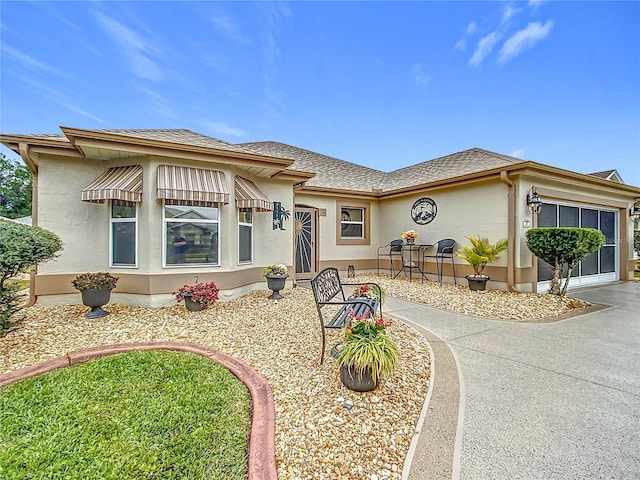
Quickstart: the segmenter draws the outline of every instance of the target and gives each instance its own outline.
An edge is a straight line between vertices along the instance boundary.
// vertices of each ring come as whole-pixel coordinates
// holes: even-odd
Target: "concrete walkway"
[[[609,307],[549,323],[528,323],[481,319],[454,314],[394,299],[387,299],[385,310],[390,316],[412,323],[425,334],[434,352],[434,375],[430,401],[416,442],[409,454],[411,465],[404,474],[410,480],[443,478],[480,479],[575,479],[596,478],[619,479],[640,478],[640,283],[619,283],[571,291],[571,296]]]

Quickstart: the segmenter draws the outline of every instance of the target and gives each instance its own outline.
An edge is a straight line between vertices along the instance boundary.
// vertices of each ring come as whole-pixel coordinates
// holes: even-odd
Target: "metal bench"
[[[356,298],[345,296],[343,286],[354,286],[373,285],[379,289],[379,285],[373,282],[359,283],[342,283],[337,269],[333,267],[328,267],[317,273],[310,281],[320,321],[322,334],[322,346],[320,364],[323,364],[325,348],[325,328],[335,329],[344,327],[349,323],[351,311],[354,315],[364,317],[367,313],[373,319],[379,307],[382,316],[382,307],[379,299],[362,297]],[[328,310],[327,314],[323,314],[324,307]]]

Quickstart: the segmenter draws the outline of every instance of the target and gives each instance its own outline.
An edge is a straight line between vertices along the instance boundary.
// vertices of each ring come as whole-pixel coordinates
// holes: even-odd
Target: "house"
[[[345,272],[349,265],[360,271],[377,269],[379,248],[409,229],[418,230],[420,244],[431,244],[441,238],[455,238],[457,249],[467,243],[466,236],[480,235],[493,241],[508,237],[510,248],[500,261],[488,267],[492,287],[520,291],[543,291],[549,279],[548,266],[532,255],[526,247],[525,232],[534,226],[587,226],[602,229],[607,239],[603,248],[583,261],[572,282],[573,286],[631,279],[633,274],[633,225],[628,215],[640,198],[640,188],[594,175],[586,175],[474,148],[387,173],[277,142],[231,144],[187,130],[89,130],[61,127],[61,135],[1,134],[0,141],[21,156],[34,175],[33,224],[56,232],[64,241],[64,250],[58,260],[39,266],[34,278],[34,294],[40,303],[78,303],[78,294],[70,284],[77,273],[107,270],[120,277],[112,301],[134,305],[157,306],[173,303],[172,292],[194,280],[217,282],[224,300],[264,286],[262,271],[266,264],[283,263],[290,267],[290,282],[302,281],[329,264]],[[542,202],[541,213],[531,213],[527,202],[535,197]],[[457,259],[456,278],[471,273],[470,267]],[[454,281],[451,265],[444,264],[443,280]]]

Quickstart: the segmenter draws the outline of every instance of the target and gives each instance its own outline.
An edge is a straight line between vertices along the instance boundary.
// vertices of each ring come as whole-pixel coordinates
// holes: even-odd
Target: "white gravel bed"
[[[514,321],[525,321],[558,316],[590,305],[586,302],[569,297],[560,297],[555,295],[511,292],[489,289],[482,291],[471,291],[463,278],[464,284],[456,285],[445,283],[441,284],[435,281],[427,281],[423,282],[418,278],[410,281],[401,275],[394,280],[388,275],[369,275],[357,275],[358,281],[371,281],[384,285],[388,294],[393,297],[461,314],[486,318]]]
[[[89,320],[83,316],[89,309],[82,305],[40,307],[35,306],[25,310],[26,317],[19,326],[0,339],[0,372],[7,372],[76,350],[93,346],[140,341],[184,341],[214,347],[249,364],[266,379],[273,391],[276,409],[276,454],[279,479],[349,479],[399,478],[429,384],[430,362],[428,347],[422,335],[401,322],[395,322],[387,331],[400,345],[400,357],[395,375],[370,393],[353,393],[340,383],[337,363],[330,355],[330,347],[341,340],[341,331],[327,330],[327,348],[324,364],[319,364],[321,339],[320,328],[312,293],[307,287],[283,290],[284,300],[268,301],[269,290],[255,291],[239,299],[223,303],[201,312],[189,312],[181,305],[155,309],[110,304],[105,308],[112,313],[105,318]],[[572,299],[562,299],[546,295],[520,294],[494,291],[472,292],[465,286],[440,285],[435,282],[408,281],[400,277],[393,281],[389,276],[359,275],[356,281],[374,281],[383,285],[391,296],[465,314],[516,321],[562,314],[584,304]]]
[[[267,300],[270,290],[256,291],[236,300],[216,304],[213,308],[200,312],[188,312],[183,305],[165,308],[151,309],[111,304],[104,308],[112,313],[100,319],[85,319],[88,308],[82,305],[41,307],[35,306],[26,310],[26,318],[18,327],[0,339],[0,372],[9,371],[87,347],[118,343],[165,340],[191,342],[219,349],[247,363],[262,375],[272,388],[276,409],[276,461],[280,479],[335,478],[371,479],[374,474],[381,478],[399,478],[428,387],[430,359],[424,338],[408,326],[396,321],[387,331],[400,345],[399,365],[394,375],[373,392],[363,393],[352,392],[342,385],[336,361],[330,355],[330,347],[341,340],[341,331],[327,331],[327,349],[324,363],[319,365],[321,340],[319,323],[312,292],[305,287],[283,290],[284,300],[277,301]]]

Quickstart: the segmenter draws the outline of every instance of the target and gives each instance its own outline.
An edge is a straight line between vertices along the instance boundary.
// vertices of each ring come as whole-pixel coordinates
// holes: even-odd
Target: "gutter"
[[[507,271],[507,287],[510,292],[522,293],[519,289],[515,287],[515,242],[516,238],[515,205],[515,190],[514,185],[509,176],[508,171],[500,171],[500,179],[508,188],[508,230]]]
[[[38,226],[38,169],[29,151],[29,144],[20,142],[19,145],[19,151],[20,155],[32,174],[32,219],[31,226]],[[30,269],[29,298],[26,307],[31,307],[36,303],[37,297],[35,294],[35,281],[37,273],[37,264]]]

